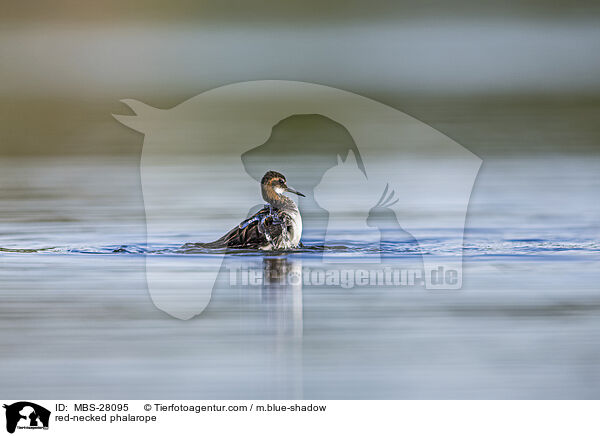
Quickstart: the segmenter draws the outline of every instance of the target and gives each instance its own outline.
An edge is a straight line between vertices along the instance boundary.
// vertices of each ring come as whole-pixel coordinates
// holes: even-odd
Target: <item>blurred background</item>
[[[5,396],[15,398],[594,398],[600,396],[600,297],[598,289],[600,258],[600,3],[595,1],[554,2],[549,0],[489,1],[270,1],[45,1],[3,3],[0,24],[0,388]],[[318,83],[364,95],[403,111],[445,134],[484,160],[472,194],[465,235],[464,288],[451,292],[380,288],[357,289],[319,288],[291,289],[267,283],[261,288],[216,291],[207,311],[191,321],[180,322],[157,310],[148,296],[145,274],[145,218],[138,166],[144,137],[116,121],[111,114],[132,114],[120,100],[130,98],[167,109],[216,86],[258,79],[284,79]],[[452,259],[462,248],[462,229],[448,229],[440,224],[422,250]],[[292,270],[321,264],[305,253],[280,259],[245,257],[249,268]],[[258,195],[236,209],[224,202],[215,214],[243,214],[260,199]],[[172,233],[154,243],[175,247]],[[188,186],[189,207],[193,211],[196,186]],[[207,174],[193,168],[200,183],[212,183]],[[228,169],[214,165],[210,170],[227,175]],[[164,256],[176,266],[182,257]]]
[[[234,82],[261,79],[282,79],[312,82],[345,89],[387,103],[438,129],[482,157],[492,153],[597,152],[600,135],[600,55],[599,3],[591,1],[560,3],[543,0],[497,2],[461,1],[371,1],[293,2],[249,1],[104,2],[100,4],[62,0],[37,2],[34,8],[20,1],[4,5],[0,21],[0,114],[0,152],[4,155],[50,154],[139,154],[142,138],[114,122],[110,113],[129,113],[118,100],[132,97],[156,107],[168,108],[211,88]]]

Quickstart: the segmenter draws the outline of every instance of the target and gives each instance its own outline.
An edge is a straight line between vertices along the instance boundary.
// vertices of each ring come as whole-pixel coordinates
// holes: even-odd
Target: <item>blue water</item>
[[[324,245],[322,240],[310,238],[310,231],[303,241],[304,247],[276,252],[291,257],[320,258],[323,251],[330,253],[357,258],[378,254],[388,257],[402,257],[425,254],[441,256],[454,254],[462,250],[464,261],[488,260],[498,257],[512,256],[523,259],[554,260],[558,258],[566,260],[600,260],[600,244],[599,239],[570,237],[564,234],[560,237],[554,237],[565,229],[553,229],[544,231],[546,237],[530,238],[504,238],[492,239],[488,232],[487,238],[478,238],[468,232],[463,246],[459,234],[455,238],[441,237],[421,240],[419,244],[407,242],[394,242],[390,241],[380,244],[358,243],[348,240],[346,245]],[[266,253],[254,250],[229,248],[230,249],[187,248],[179,244],[155,244],[149,245],[145,242],[141,241],[124,245],[86,246],[54,246],[34,248],[8,248],[0,247],[0,253],[20,253],[64,255],[148,255],[173,256],[180,255],[201,257],[222,254],[230,256],[245,256],[258,257],[269,256],[272,252]],[[594,234],[598,231],[594,228],[571,229],[574,232]],[[191,242],[198,235],[188,235]],[[483,228],[477,232],[486,232]],[[360,239],[360,232],[355,234]]]
[[[146,286],[145,259],[151,255],[177,264],[181,259],[195,259],[200,267],[221,251],[184,251],[181,244],[214,237],[203,230],[193,234],[178,232],[180,222],[164,223],[165,233],[146,241],[143,202],[136,161],[104,158],[3,160],[0,170],[2,218],[0,222],[0,384],[6,397],[21,398],[597,398],[600,394],[600,230],[600,160],[595,156],[557,156],[486,159],[473,193],[463,242],[461,229],[448,228],[429,216],[428,236],[417,245],[409,240],[386,241],[380,245],[352,228],[339,229],[341,235],[354,235],[324,250],[355,265],[376,255],[393,264],[418,265],[423,253],[439,259],[456,259],[463,247],[464,281],[461,290],[431,291],[418,286],[399,288],[386,286],[356,287],[306,286],[300,289],[275,282],[245,287],[218,282],[206,311],[188,322],[175,319],[154,307]],[[238,250],[226,254],[224,263],[263,270],[322,268],[321,242],[307,225],[303,239],[304,248],[280,254]],[[251,204],[239,208],[243,215]]]

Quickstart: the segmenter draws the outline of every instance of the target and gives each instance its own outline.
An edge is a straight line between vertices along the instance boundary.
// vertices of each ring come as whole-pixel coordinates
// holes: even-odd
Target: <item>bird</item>
[[[261,189],[262,197],[266,203],[264,207],[220,238],[212,242],[194,244],[206,248],[239,248],[269,250],[286,250],[301,247],[302,219],[298,207],[292,199],[283,194],[287,192],[303,197],[305,195],[288,186],[284,175],[279,172],[268,170],[261,179]]]

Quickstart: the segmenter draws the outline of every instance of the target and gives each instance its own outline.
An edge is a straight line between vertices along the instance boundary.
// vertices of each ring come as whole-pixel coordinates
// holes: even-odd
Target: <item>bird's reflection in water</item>
[[[265,311],[265,321],[267,325],[267,330],[273,333],[276,360],[273,369],[280,391],[290,393],[293,398],[302,398],[302,345],[303,323],[302,270],[301,262],[297,260],[290,260],[285,257],[263,258],[262,300]]]
[[[228,326],[238,339],[243,339],[238,345],[243,357],[236,364],[242,364],[246,369],[255,367],[257,384],[261,387],[256,393],[257,397],[273,399],[303,398],[302,382],[303,340],[303,303],[302,260],[289,258],[287,254],[265,254],[263,258],[253,257],[249,260],[241,256],[230,256],[226,257],[208,309],[198,321],[208,323],[213,319],[229,320]]]
[[[280,335],[301,338],[303,329],[302,284],[302,270],[300,261],[291,261],[284,257],[263,258],[262,300],[267,310],[267,318],[272,327],[273,331]]]

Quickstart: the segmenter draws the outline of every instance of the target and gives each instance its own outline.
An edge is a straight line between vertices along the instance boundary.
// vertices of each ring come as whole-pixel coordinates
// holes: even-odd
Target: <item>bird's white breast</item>
[[[293,249],[299,245],[302,233],[302,220],[299,211],[294,211],[289,213],[290,218],[292,223],[291,228],[292,226],[290,237],[290,242]]]

